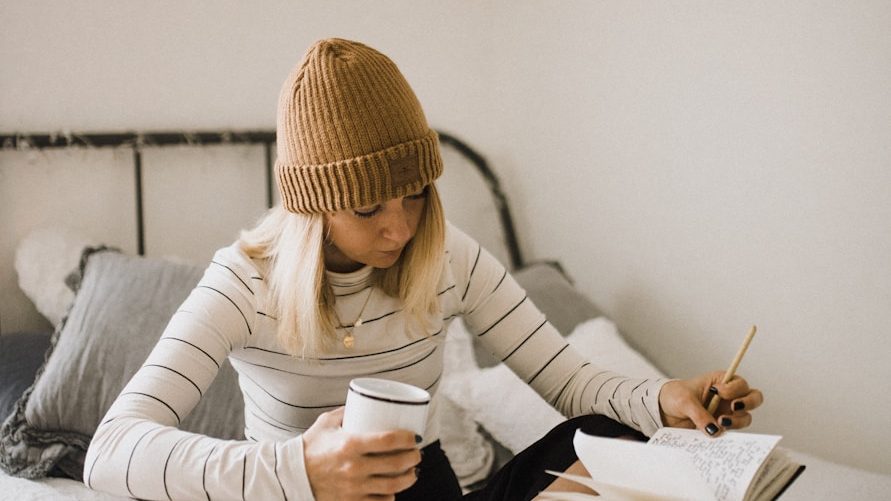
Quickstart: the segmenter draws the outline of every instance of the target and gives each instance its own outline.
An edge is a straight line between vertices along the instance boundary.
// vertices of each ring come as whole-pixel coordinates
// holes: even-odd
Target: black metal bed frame
[[[267,207],[273,206],[275,130],[245,130],[241,131],[150,132],[84,133],[0,134],[0,148],[24,151],[31,149],[79,147],[128,147],[132,149],[135,184],[136,219],[137,233],[137,253],[144,256],[145,246],[144,216],[143,212],[142,157],[141,151],[143,147],[182,145],[223,145],[246,144],[263,145],[265,152],[265,174]],[[495,201],[513,269],[519,269],[525,265],[519,246],[511,212],[499,180],[483,157],[464,142],[445,132],[437,131],[441,142],[455,148],[473,164],[483,178]]]

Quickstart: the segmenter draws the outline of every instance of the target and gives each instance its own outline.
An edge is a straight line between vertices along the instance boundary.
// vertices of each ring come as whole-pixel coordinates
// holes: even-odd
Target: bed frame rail
[[[137,244],[138,255],[144,255],[145,249],[141,149],[145,147],[180,145],[200,146],[205,145],[250,144],[263,146],[265,151],[266,193],[267,207],[273,206],[275,130],[270,130],[194,131],[171,132],[167,131],[96,133],[74,133],[70,132],[23,134],[0,134],[0,145],[4,150],[11,149],[21,151],[33,149],[84,147],[126,147],[132,149],[135,186]],[[450,134],[437,130],[441,142],[455,148],[473,164],[483,178],[498,208],[499,216],[513,269],[520,269],[525,263],[521,254],[513,221],[507,199],[501,187],[501,183],[484,158],[467,144]]]

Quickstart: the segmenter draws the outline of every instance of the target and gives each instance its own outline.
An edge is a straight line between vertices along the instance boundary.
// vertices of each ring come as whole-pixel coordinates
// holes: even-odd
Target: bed
[[[277,201],[271,175],[274,131],[208,131],[83,134],[2,135],[0,157],[0,222],[9,238],[0,251],[4,297],[0,341],[0,487],[3,496],[20,500],[105,500],[118,498],[86,489],[80,481],[84,451],[95,426],[131,374],[139,367],[173,311],[198,279],[211,252],[234,238],[239,230]],[[446,172],[438,183],[448,217],[504,262],[557,329],[594,362],[636,376],[654,376],[662,373],[623,340],[619,329],[577,290],[557,260],[531,261],[524,258],[505,192],[483,156],[455,135],[439,132]],[[477,349],[459,321],[454,323],[447,336],[444,375],[439,390],[444,402],[442,442],[465,490],[481,485],[495,469],[563,419],[508,370]],[[891,497],[891,478],[840,465],[793,451],[793,455],[809,469],[785,494],[784,499],[874,499]],[[221,438],[243,439],[241,397],[232,367],[225,366],[205,397],[182,427]],[[48,226],[46,219],[21,217],[22,204],[60,204],[53,194],[67,186],[54,178],[72,179],[87,172],[113,181],[89,181],[93,191],[70,194],[60,208],[65,213]],[[174,202],[203,200],[208,212],[185,217],[188,211]],[[228,195],[220,206],[212,195],[198,193],[197,186]],[[193,234],[194,220],[214,220]],[[195,182],[177,182],[186,171]]]

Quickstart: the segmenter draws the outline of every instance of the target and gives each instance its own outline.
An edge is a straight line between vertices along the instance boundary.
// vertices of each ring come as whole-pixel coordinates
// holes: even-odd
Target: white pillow
[[[472,416],[467,410],[461,397],[457,390],[465,379],[464,375],[479,370],[475,360],[469,336],[461,318],[453,320],[447,332],[444,347],[444,371],[438,392],[440,400],[440,434],[441,444],[462,487],[470,486],[486,478],[491,471],[495,456],[493,444],[483,436]]]
[[[66,282],[66,278],[79,267],[80,259],[85,248],[100,245],[99,241],[69,228],[59,227],[50,227],[34,230],[23,238],[16,249],[14,265],[18,276],[19,287],[42,315],[55,327],[66,314],[74,299],[75,295]],[[177,256],[163,256],[161,259],[178,264],[201,265]]]
[[[613,322],[605,317],[599,317],[587,321],[577,326],[567,338],[571,345],[595,365],[631,377],[655,378],[666,376],[641,354],[628,345]]]
[[[461,486],[465,488],[478,483],[488,477],[495,459],[495,453],[492,443],[479,432],[479,428],[468,412],[455,403],[448,397],[443,395],[440,399],[439,406],[442,418],[440,420],[440,438],[442,449],[446,454]]]
[[[532,444],[566,418],[548,404],[530,387],[521,380],[504,364],[484,369],[470,368],[464,362],[464,370],[458,372],[448,385],[441,386],[442,391],[460,405],[500,443],[515,454]],[[571,345],[597,366],[630,376],[647,377],[661,377],[661,372],[623,340],[614,323],[602,316],[579,324],[567,338]],[[447,339],[446,354],[463,357],[472,356],[472,339],[469,334],[456,331]]]
[[[65,315],[74,299],[74,294],[65,282],[66,277],[78,268],[81,256],[85,247],[98,244],[94,240],[73,230],[65,228],[42,228],[29,233],[18,245],[15,256],[15,267],[18,277],[19,287],[32,302],[38,311],[55,327]]]

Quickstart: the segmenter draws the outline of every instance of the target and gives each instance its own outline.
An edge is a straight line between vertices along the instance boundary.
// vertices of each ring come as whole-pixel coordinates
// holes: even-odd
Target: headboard
[[[236,239],[239,230],[250,226],[279,199],[273,180],[275,130],[222,131],[9,134],[0,134],[0,282],[0,334],[26,330],[46,330],[49,326],[19,288],[13,261],[18,243],[35,229],[58,228],[75,231],[96,243],[114,246],[133,254],[170,257],[200,263],[208,261],[214,251]],[[480,153],[452,134],[439,131],[445,173],[437,182],[448,219],[472,236],[512,270],[524,265],[508,203],[497,177]]]

